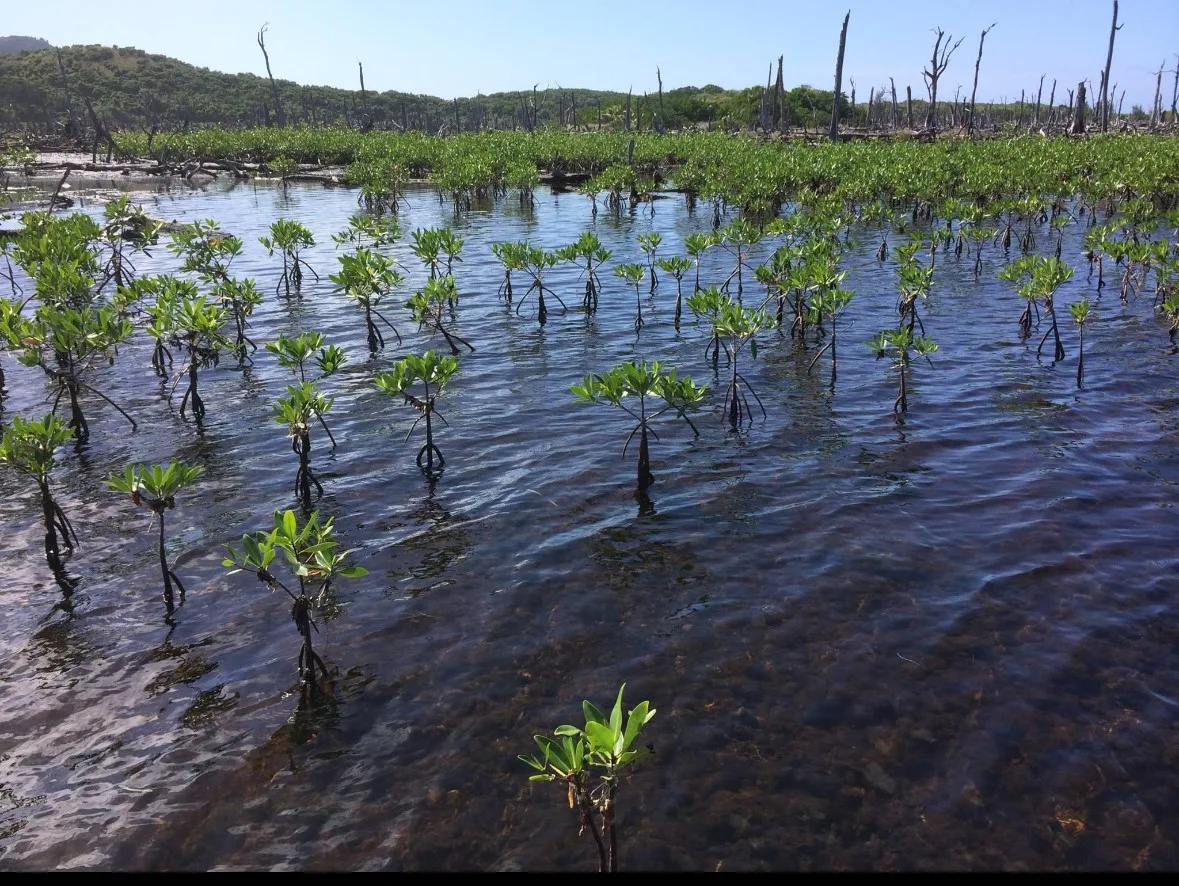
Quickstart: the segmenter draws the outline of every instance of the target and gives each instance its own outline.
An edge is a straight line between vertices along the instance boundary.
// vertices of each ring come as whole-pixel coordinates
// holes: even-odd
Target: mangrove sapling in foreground
[[[512,303],[513,295],[512,272],[524,272],[528,254],[529,244],[525,242],[516,242],[504,241],[491,244],[492,254],[500,261],[504,269],[504,278],[499,287],[497,294],[509,307]]]
[[[689,259],[679,256],[668,257],[657,262],[659,268],[671,275],[676,282],[676,298],[674,316],[674,325],[678,329],[680,324],[682,311],[682,279],[684,275],[691,267],[692,263]]]
[[[394,261],[365,247],[358,247],[353,254],[339,256],[340,272],[329,277],[336,286],[336,290],[363,307],[370,353],[375,354],[377,350],[384,347],[384,339],[373,317],[384,323],[394,333],[400,345],[401,338],[395,327],[379,312],[378,306],[383,298],[402,285],[404,279],[394,266]]]
[[[907,377],[910,370],[912,355],[923,357],[930,362],[929,355],[937,351],[938,346],[933,340],[923,336],[914,336],[910,327],[903,326],[898,329],[881,331],[876,338],[865,343],[876,353],[877,360],[887,356],[891,356],[891,365],[897,373],[898,394],[894,402],[893,412],[898,416],[907,411]]]
[[[200,475],[202,468],[173,461],[166,468],[160,465],[127,465],[122,474],[114,473],[104,482],[110,489],[130,495],[135,506],[144,506],[159,519],[158,553],[164,588],[164,599],[169,613],[174,608],[174,587],[179,590],[180,602],[184,602],[186,588],[168,564],[165,547],[165,511],[174,508],[176,495]]]
[[[644,274],[644,269],[642,265],[637,263],[625,263],[614,266],[614,274],[626,283],[634,286],[636,294],[636,308],[637,312],[634,327],[637,334],[645,324],[642,316],[640,287]]]
[[[701,291],[700,278],[700,266],[703,255],[708,249],[717,244],[716,238],[710,234],[697,233],[688,235],[685,239],[685,249],[694,266],[694,280],[693,293]]]
[[[453,331],[446,328],[443,320],[444,308],[455,304],[459,300],[453,277],[449,273],[444,276],[428,279],[425,283],[423,289],[410,298],[407,305],[421,328],[427,327],[443,335],[453,354],[458,355],[460,351],[458,342],[474,352],[476,348]]]
[[[248,336],[249,318],[255,309],[262,301],[262,296],[251,279],[240,280],[229,278],[216,284],[213,289],[213,296],[216,302],[226,310],[233,324],[234,334],[231,351],[237,358],[239,366],[244,366],[247,361],[252,362],[251,353],[257,349],[257,344]]]
[[[295,491],[305,510],[310,510],[312,498],[312,487],[314,487],[316,499],[323,496],[323,489],[310,464],[311,443],[310,434],[310,424],[313,418],[321,417],[331,408],[332,400],[322,395],[314,381],[304,381],[297,385],[288,385],[286,397],[280,397],[275,404],[273,418],[276,422],[286,425],[292,450],[300,458],[295,480]]]
[[[98,288],[101,292],[108,282],[113,282],[118,289],[135,279],[137,272],[131,256],[138,251],[150,256],[149,248],[157,243],[162,223],[149,218],[141,206],[131,204],[127,195],[122,195],[104,206],[104,223],[101,230],[101,239],[108,253],[108,259],[103,272],[103,279]]]
[[[282,289],[288,298],[292,289],[299,291],[302,283],[304,268],[312,274],[318,283],[320,277],[301,255],[301,250],[315,246],[315,242],[311,231],[299,222],[279,218],[270,225],[270,237],[263,236],[258,239],[260,243],[272,257],[277,250],[282,255],[283,267],[281,277],[275,288],[276,294]]]
[[[396,217],[391,215],[377,216],[362,212],[353,215],[349,220],[348,227],[331,237],[337,248],[344,246],[353,246],[374,249],[379,247],[393,245],[400,237],[400,225]]]
[[[830,321],[830,337],[808,365],[808,375],[812,370],[818,360],[825,351],[830,350],[832,367],[830,384],[834,387],[837,375],[837,354],[836,349],[837,321],[846,309],[854,295],[854,291],[838,289],[825,289],[815,294],[810,304],[812,325],[821,326],[824,319]]]
[[[1055,257],[1028,255],[1017,259],[998,274],[1002,279],[1018,284],[1018,292],[1028,302],[1020,319],[1021,338],[1030,334],[1032,308],[1039,312],[1039,304],[1043,304],[1043,313],[1051,322],[1049,330],[1045,332],[1037,349],[1038,358],[1049,335],[1054,337],[1054,362],[1064,359],[1065,353],[1060,336],[1054,306],[1054,297],[1057,289],[1075,275],[1073,269]]]
[[[453,355],[441,356],[431,350],[420,356],[410,355],[395,364],[391,370],[379,374],[373,379],[377,388],[392,397],[402,397],[405,403],[421,413],[411,426],[406,436],[406,442],[420,421],[426,421],[426,440],[417,455],[416,462],[429,478],[441,471],[446,461],[434,442],[432,417],[436,416],[445,423],[445,419],[436,411],[436,399],[458,371],[458,362]],[[419,383],[422,388],[421,395],[410,392]]]
[[[1078,347],[1077,386],[1082,388],[1084,379],[1084,351],[1083,346],[1085,325],[1092,317],[1091,305],[1086,298],[1078,302],[1069,305],[1070,314],[1077,325],[1079,338]]]
[[[80,445],[89,440],[89,425],[81,407],[81,392],[91,392],[112,406],[136,429],[137,425],[133,418],[109,397],[83,379],[87,373],[100,363],[112,364],[120,345],[129,339],[133,331],[132,323],[113,305],[88,305],[80,308],[42,304],[30,320],[15,313],[0,317],[0,337],[10,343],[19,342],[23,349],[18,359],[23,365],[41,368],[53,385],[53,405],[51,411],[55,413],[63,397],[67,397],[70,410],[69,426]]]
[[[173,233],[168,249],[181,259],[180,272],[195,274],[201,282],[214,286],[229,279],[229,267],[233,260],[242,253],[243,245],[241,239],[221,231],[217,221],[210,219],[196,221]]]
[[[718,340],[724,340],[724,346],[729,357],[730,379],[726,394],[725,409],[731,426],[735,431],[742,422],[752,422],[752,412],[746,393],[751,394],[766,418],[766,412],[760,399],[750,384],[738,370],[738,358],[741,350],[749,343],[751,357],[756,359],[757,349],[755,337],[758,332],[774,327],[773,320],[764,310],[747,308],[726,298],[712,321],[714,334]]]
[[[221,352],[233,349],[233,344],[222,334],[221,329],[228,319],[228,311],[219,305],[208,302],[206,296],[200,295],[195,297],[184,297],[175,305],[170,318],[173,327],[172,336],[184,353],[185,362],[177,372],[169,397],[173,394],[181,378],[187,376],[188,383],[180,405],[180,415],[184,419],[186,406],[191,406],[193,417],[199,423],[205,415],[204,401],[200,395],[198,369],[215,367],[219,363]]]
[[[926,332],[918,312],[918,304],[928,298],[931,289],[934,269],[932,265],[924,267],[916,258],[916,253],[922,244],[919,240],[912,240],[895,250],[898,267],[898,283],[899,295],[897,305],[900,326],[907,327],[914,337],[918,326],[922,333]]]
[[[760,239],[760,235],[756,227],[744,219],[736,219],[719,232],[719,244],[733,254],[735,261],[735,268],[720,287],[728,293],[733,277],[737,279],[737,300],[740,301],[743,293],[743,270],[749,251]]]
[[[732,300],[719,287],[714,285],[693,293],[687,300],[687,306],[699,320],[707,321],[710,334],[708,342],[705,348],[705,359],[711,360],[714,370],[719,366],[719,354],[722,344],[714,326],[714,322],[718,316],[723,306]],[[730,355],[726,349],[726,359]],[[709,351],[713,352],[709,358]]]
[[[78,543],[76,534],[70,522],[54,498],[49,486],[49,477],[55,465],[54,452],[72,436],[73,431],[52,413],[38,420],[26,420],[14,414],[11,424],[0,437],[0,463],[35,480],[41,497],[42,514],[45,531],[44,546],[47,561],[55,577],[67,587],[63,553],[71,555]]]
[[[585,292],[583,302],[583,310],[588,315],[596,312],[600,293],[602,286],[598,273],[599,267],[611,258],[612,252],[604,248],[595,234],[587,231],[582,233],[578,241],[558,250],[557,254],[560,260],[570,262],[582,268],[582,272],[585,277]]]
[[[674,369],[666,368],[657,361],[623,363],[600,375],[586,377],[582,384],[572,386],[571,391],[578,402],[603,403],[620,408],[636,422],[623,447],[623,458],[636,432],[639,436],[639,451],[637,471],[637,492],[644,493],[655,480],[650,469],[648,435],[658,438],[650,423],[673,409],[676,417],[683,418],[698,437],[698,431],[686,413],[698,408],[704,397],[706,386],[696,386],[690,377],[678,377]],[[625,400],[629,397],[637,398],[633,409]],[[661,400],[662,404],[649,403],[649,400]]]
[[[321,523],[318,512],[312,512],[301,528],[293,511],[275,512],[273,530],[242,535],[241,552],[227,544],[228,557],[222,563],[232,574],[243,571],[251,572],[272,591],[280,587],[292,600],[291,616],[302,639],[298,660],[299,676],[313,686],[317,683],[317,671],[324,677],[330,676],[327,666],[312,646],[312,630],[319,631],[312,616],[329,593],[331,582],[338,577],[353,578],[367,575],[367,569],[345,565],[350,551],[339,551],[331,517]],[[272,572],[277,560],[285,564],[298,585],[298,594]]]
[[[656,715],[646,700],[638,704],[624,716],[622,705],[625,682],[618,692],[615,704],[608,715],[587,700],[582,702],[585,726],[561,725],[553,731],[557,739],[535,734],[534,739],[543,756],[520,755],[519,759],[536,771],[529,781],[562,783],[566,790],[570,809],[576,810],[579,822],[579,835],[588,830],[594,839],[599,857],[599,872],[616,872],[618,868],[618,843],[616,831],[616,799],[621,777],[629,765],[653,753],[652,747],[641,743],[642,728]]]
[[[309,331],[291,339],[280,333],[278,341],[266,343],[267,350],[276,355],[281,366],[292,370],[300,384],[308,381],[308,364],[313,361],[319,372],[319,376],[309,380],[316,381],[332,374],[342,367],[347,359],[343,350],[335,345],[328,345],[324,336],[317,331]],[[333,451],[337,444],[322,414],[316,414],[321,425],[331,441]]]
[[[663,240],[658,232],[649,232],[638,236],[637,241],[645,255],[647,263],[647,271],[650,276],[650,290],[653,294],[659,283],[655,270],[657,266],[657,250]]]
[[[528,289],[518,301],[515,314],[520,315],[520,311],[529,295],[535,292],[537,297],[537,321],[542,325],[546,322],[548,311],[545,300],[546,292],[561,304],[562,312],[567,311],[567,307],[559,295],[544,282],[545,272],[557,265],[558,257],[557,252],[547,252],[540,248],[527,244],[523,254],[524,269],[532,281]]]

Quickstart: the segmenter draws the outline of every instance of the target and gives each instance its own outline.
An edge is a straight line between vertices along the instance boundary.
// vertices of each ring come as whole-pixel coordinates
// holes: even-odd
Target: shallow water
[[[1017,338],[1020,300],[994,275],[1006,258],[988,247],[979,284],[968,262],[940,255],[924,323],[941,350],[913,368],[909,415],[893,421],[894,376],[861,342],[895,321],[895,267],[875,262],[876,233],[857,231],[843,264],[856,295],[840,330],[839,383],[830,391],[825,358],[808,376],[811,354],[772,334],[742,367],[768,411],[738,435],[727,430],[716,389],[691,430],[668,421],[652,445],[652,511],[633,498],[634,452],[619,454],[629,428],[614,409],[573,403],[568,386],[625,359],[657,358],[723,390],[702,353],[707,336],[688,319],[672,328],[673,282],[642,298],[647,325],[634,335],[634,295],[608,273],[598,316],[583,317],[576,271],[558,268],[549,280],[571,309],[543,326],[501,304],[492,241],[527,238],[553,249],[592,227],[618,261],[639,261],[636,234],[661,231],[665,256],[713,220],[676,199],[656,201],[654,215],[592,216],[584,197],[541,193],[531,214],[509,200],[458,217],[429,190],[411,192],[401,213],[404,231],[449,223],[464,237],[457,330],[477,347],[440,401],[446,471],[432,487],[413,463],[420,440],[403,441],[414,414],[372,388],[370,375],[404,353],[439,346],[394,307],[404,341],[368,361],[361,313],[331,291],[331,237],[357,208],[351,190],[241,185],[146,196],[148,213],[171,221],[213,217],[247,245],[232,269],[269,292],[253,321],[255,340],[316,328],[347,350],[353,362],[326,382],[337,451],[313,435],[325,511],[368,576],[340,583],[316,646],[334,672],[327,694],[301,697],[294,664],[299,642],[284,599],[221,567],[222,548],[294,501],[295,457],[269,408],[290,377],[264,350],[246,372],[225,363],[200,375],[208,414],[200,432],[171,408],[142,334],[95,378],[141,423],[137,433],[101,401],[86,401],[93,438],[80,454],[65,448],[53,482],[84,543],[69,565],[82,580],[67,612],[43,562],[35,490],[4,473],[0,660],[0,869],[593,869],[597,860],[558,787],[527,782],[531,735],[576,719],[583,696],[606,705],[623,680],[631,703],[650,698],[658,713],[646,730],[656,749],[619,791],[622,869],[873,869],[1172,868],[1179,864],[1179,684],[1174,491],[1179,478],[1176,357],[1145,293],[1124,306],[1108,288],[1086,333],[1086,388],[1075,387],[1076,332],[1065,327],[1066,361],[1053,367]],[[169,517],[170,554],[190,593],[167,624],[148,517],[99,482],[126,463],[177,457],[206,468]],[[279,215],[304,222],[320,244],[305,255],[322,277],[291,303],[271,296],[279,271],[256,240]],[[7,359],[7,412],[40,413],[47,390],[39,374]],[[1097,294],[1080,257],[1081,226],[1071,227],[1063,247],[1079,274],[1057,294],[1058,307]],[[141,273],[175,269],[163,247],[138,263]],[[716,249],[703,276],[719,283],[733,263]],[[401,244],[394,252],[422,281],[414,256]]]

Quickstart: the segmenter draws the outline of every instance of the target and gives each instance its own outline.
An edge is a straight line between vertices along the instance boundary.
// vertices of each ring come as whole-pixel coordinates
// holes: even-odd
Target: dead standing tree
[[[262,26],[257,35],[257,42],[262,52],[271,88],[278,128],[285,128],[286,120],[278,88],[271,71],[268,54],[264,42],[264,35],[268,27],[268,22]]]
[[[1113,16],[1108,47],[1106,63],[1103,75],[1101,101],[1102,112],[1101,119],[1101,131],[1105,133],[1108,129],[1109,117],[1109,102],[1110,96],[1108,88],[1116,32],[1123,26],[1117,23],[1118,15],[1118,0],[1113,1]]]
[[[1074,135],[1080,135],[1085,133],[1085,127],[1084,112],[1085,108],[1086,96],[1085,83],[1082,81],[1078,83],[1076,98],[1074,117],[1070,129],[1070,133]]]
[[[929,96],[929,106],[925,124],[926,128],[936,131],[937,127],[937,88],[939,79],[945,71],[953,54],[962,42],[963,37],[951,45],[952,36],[947,38],[941,29],[937,28],[935,32],[936,38],[931,60],[931,68],[922,72],[926,83]]]
[[[847,31],[850,15],[850,9],[843,20],[840,36],[835,73],[834,91],[829,136],[830,140],[838,140],[839,136],[838,130],[843,68]]]

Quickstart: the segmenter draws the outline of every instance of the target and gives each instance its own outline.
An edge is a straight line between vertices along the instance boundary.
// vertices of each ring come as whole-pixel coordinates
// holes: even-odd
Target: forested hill
[[[41,38],[13,35],[15,36],[0,36],[0,55],[25,52],[51,48],[47,40]]]
[[[268,79],[250,74],[225,74],[133,48],[90,45],[0,55],[0,128],[34,128],[46,132],[61,131],[72,116],[78,126],[89,125],[86,99],[110,129],[175,129],[213,125],[232,127],[277,124],[279,114]],[[302,85],[278,79],[279,102],[286,124],[340,124],[388,129],[405,127],[432,132],[441,130],[543,126],[556,123],[622,128],[627,96],[621,93],[582,89],[543,89],[502,93],[453,100],[389,91],[381,93]],[[705,123],[736,126],[750,125],[758,118],[761,88],[733,91],[711,86],[674,89],[663,94],[662,120],[667,129]],[[811,125],[829,114],[831,93],[800,86],[784,95],[790,123]],[[631,99],[632,127],[653,128],[659,109],[659,96],[636,94]]]

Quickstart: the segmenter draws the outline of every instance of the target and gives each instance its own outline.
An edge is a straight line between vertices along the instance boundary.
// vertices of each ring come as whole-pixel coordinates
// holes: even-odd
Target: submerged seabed
[[[413,413],[373,389],[371,374],[405,353],[438,346],[392,305],[404,341],[367,362],[361,313],[330,290],[336,263],[330,238],[356,209],[355,191],[243,186],[147,196],[148,213],[167,220],[215,219],[246,242],[233,270],[272,294],[279,268],[256,241],[280,215],[309,225],[320,244],[305,256],[322,277],[291,302],[270,296],[253,320],[256,341],[316,328],[350,352],[350,366],[325,382],[338,451],[317,438],[312,457],[327,494],[320,504],[369,576],[340,584],[317,646],[335,672],[327,694],[301,698],[294,668],[299,642],[284,599],[221,567],[222,546],[292,506],[296,460],[269,409],[290,378],[264,350],[245,372],[223,365],[200,376],[208,413],[202,432],[178,418],[150,367],[150,342],[141,334],[101,380],[141,424],[136,434],[101,401],[86,401],[93,440],[80,454],[64,449],[54,484],[84,543],[70,566],[82,579],[69,613],[43,563],[35,490],[4,474],[0,664],[0,868],[594,869],[595,855],[558,787],[527,782],[531,734],[576,719],[583,696],[606,705],[623,680],[631,703],[648,698],[659,711],[647,730],[657,751],[619,791],[622,869],[866,869],[1173,868],[1179,865],[1179,678],[1176,588],[1177,360],[1146,293],[1121,306],[1114,288],[1098,299],[1080,254],[1081,226],[1067,228],[1063,255],[1079,272],[1056,296],[1059,308],[1086,295],[1097,307],[1086,333],[1086,388],[1075,388],[1076,332],[1065,328],[1066,361],[1053,367],[1018,339],[1019,298],[994,275],[1007,259],[989,246],[977,285],[969,261],[940,255],[924,324],[941,346],[931,365],[915,363],[907,419],[893,421],[894,377],[862,342],[895,321],[895,264],[874,261],[878,232],[858,229],[843,262],[856,295],[841,329],[838,386],[828,389],[829,364],[770,334],[743,368],[769,413],[739,435],[727,431],[717,390],[691,430],[668,423],[652,446],[654,512],[640,514],[621,413],[572,403],[568,386],[623,359],[657,358],[722,389],[703,353],[707,336],[688,319],[676,333],[670,278],[643,305],[647,326],[634,335],[634,294],[607,272],[598,316],[583,317],[576,270],[554,270],[550,282],[571,308],[542,327],[496,300],[501,274],[489,244],[520,238],[554,249],[591,227],[619,261],[640,261],[637,234],[659,230],[662,256],[680,252],[686,234],[711,228],[711,212],[689,215],[681,198],[656,201],[654,215],[592,216],[585,197],[540,193],[533,213],[508,201],[458,217],[430,191],[412,191],[401,214],[403,230],[449,224],[464,238],[458,332],[477,346],[441,402],[446,473],[431,487],[413,464],[417,444],[403,442]],[[190,591],[171,623],[166,622],[148,518],[99,482],[124,463],[178,458],[204,465],[205,475],[168,516],[173,566]],[[47,389],[41,375],[8,359],[8,413],[40,414]],[[720,283],[733,262],[713,249],[704,277]],[[161,245],[139,271],[171,271],[176,263]],[[395,251],[419,284],[425,275],[402,244]]]

